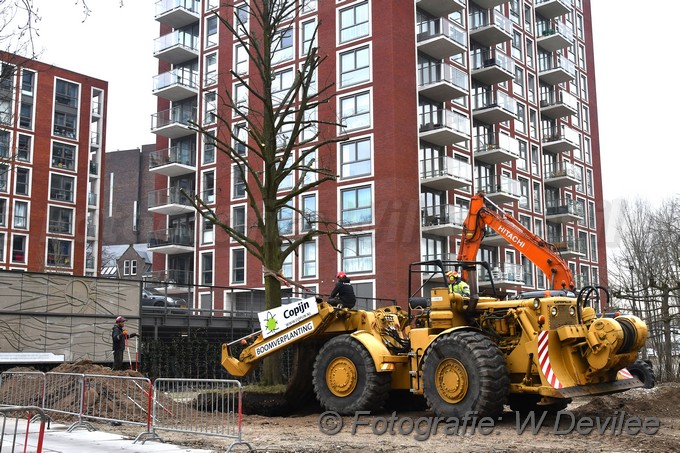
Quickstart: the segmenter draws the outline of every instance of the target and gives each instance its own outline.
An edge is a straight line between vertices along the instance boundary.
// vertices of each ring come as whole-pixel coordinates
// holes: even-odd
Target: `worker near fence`
[[[470,297],[470,289],[468,284],[463,280],[458,271],[454,270],[447,272],[447,276],[449,291],[451,293],[456,293],[466,297]]]
[[[124,370],[123,361],[123,356],[126,345],[126,339],[131,338],[138,337],[137,333],[128,334],[128,332],[124,325],[126,319],[122,316],[117,316],[112,332],[113,358],[113,370]]]
[[[356,303],[356,298],[353,287],[350,283],[350,281],[345,272],[341,271],[337,275],[337,281],[335,286],[330,295],[328,303],[333,306],[339,306],[350,309],[354,307]]]

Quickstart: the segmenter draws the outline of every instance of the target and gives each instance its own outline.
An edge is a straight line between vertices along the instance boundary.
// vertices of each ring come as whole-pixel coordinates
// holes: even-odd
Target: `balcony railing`
[[[168,12],[178,8],[184,9],[197,14],[200,13],[200,4],[198,0],[157,0],[155,7],[155,15],[160,16]]]
[[[462,206],[456,205],[444,204],[442,205],[427,206],[422,209],[422,226],[427,227],[448,224],[463,226],[467,213]]]
[[[148,203],[148,208],[150,209],[173,204],[187,206],[192,206],[189,197],[193,198],[194,192],[190,190],[186,190],[186,196],[179,187],[171,187],[164,189],[157,190],[149,192]]]
[[[462,161],[449,156],[442,156],[438,157],[427,159],[421,161],[421,179],[426,179],[447,176],[467,181],[471,181],[471,165],[467,162]]]
[[[195,151],[186,147],[174,146],[172,147],[152,152],[149,156],[149,169],[153,169],[162,166],[170,164],[178,164],[190,166],[195,166]]]
[[[542,37],[551,36],[557,34],[563,37],[566,41],[573,42],[574,34],[572,28],[566,25],[567,24],[558,20],[553,21],[537,21],[536,28],[536,32],[538,37]]]
[[[507,195],[511,197],[519,199],[521,195],[521,190],[519,181],[505,175],[498,175],[495,177],[491,177],[478,179],[477,183],[478,189],[484,192],[488,195],[501,194]]]
[[[442,83],[448,83],[458,88],[457,92],[461,93],[460,96],[466,93],[469,89],[467,73],[449,64],[432,64],[418,69],[418,81],[419,87],[424,89]],[[455,94],[448,94],[448,92],[444,94],[452,96],[444,99],[452,99]]]
[[[154,40],[154,53],[156,54],[164,51],[176,46],[180,46],[196,52],[198,51],[199,37],[180,30],[175,30]]]
[[[97,194],[93,192],[89,192],[88,195],[88,205],[93,206],[97,206],[98,202],[98,198]]]
[[[524,270],[521,265],[512,263],[503,263],[499,264],[491,264],[491,275],[495,283],[507,282],[517,284],[524,284]],[[486,269],[482,269],[480,273],[480,282],[486,282],[490,281],[489,274]]]
[[[176,68],[153,77],[153,91],[156,92],[160,90],[177,85],[193,90],[198,89],[199,83],[199,75],[198,73],[187,68]]]
[[[470,120],[462,114],[448,110],[437,110],[425,113],[420,115],[420,132],[424,132],[435,129],[445,128],[464,133],[465,134],[469,134],[470,126]]]
[[[96,162],[90,161],[89,164],[89,171],[90,175],[98,175],[98,165]]]
[[[473,147],[474,153],[483,153],[487,151],[497,150],[501,150],[506,153],[511,155],[511,157],[516,159],[520,157],[519,146],[518,140],[505,134],[495,133],[479,135],[475,137]]]
[[[490,50],[475,51],[471,56],[471,66],[472,70],[476,70],[496,66],[501,68],[510,73],[514,73],[514,61],[507,54],[495,48]]]
[[[438,59],[443,59],[464,52],[467,47],[467,33],[461,26],[445,18],[441,17],[427,20],[418,23],[417,28],[417,40],[419,49]]]
[[[545,169],[544,178],[546,179],[566,177],[572,178],[581,181],[581,174],[577,171],[577,167],[573,163],[566,161],[563,161],[545,165]]]
[[[577,204],[574,200],[566,199],[564,200],[552,200],[546,201],[546,216],[561,215],[571,215],[581,217],[585,216],[581,205]]]
[[[152,231],[148,233],[148,246],[152,248],[171,245],[193,247],[194,243],[194,230],[186,227],[179,228],[171,228],[160,230]]]
[[[194,280],[193,281],[194,274],[190,271],[170,269],[159,271],[153,271],[145,275],[147,279],[159,282],[181,285],[192,285]]]

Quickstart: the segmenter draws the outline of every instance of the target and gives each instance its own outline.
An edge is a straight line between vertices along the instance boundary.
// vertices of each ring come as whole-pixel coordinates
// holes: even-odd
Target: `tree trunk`
[[[661,300],[661,316],[663,325],[664,355],[664,375],[666,380],[670,380],[673,378],[672,353],[672,343],[671,322],[671,318],[669,306],[669,289],[664,285]]]
[[[279,351],[270,355],[264,359],[263,364],[261,382],[262,386],[270,386],[284,383],[283,376],[281,367],[282,363],[282,358]],[[281,306],[281,283],[278,279],[271,275],[265,276],[265,309],[271,309]],[[265,260],[264,267],[278,273],[280,265],[274,257],[280,256],[280,245],[276,244],[276,241],[268,241],[264,248],[271,247],[271,250],[265,252]],[[278,238],[278,229],[275,230]]]

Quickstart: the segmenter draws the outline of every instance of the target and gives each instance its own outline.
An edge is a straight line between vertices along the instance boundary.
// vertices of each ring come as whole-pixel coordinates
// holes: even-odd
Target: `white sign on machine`
[[[315,297],[304,299],[292,304],[288,304],[258,313],[259,320],[263,338],[267,338],[280,332],[300,322],[313,316],[318,313],[318,307]]]

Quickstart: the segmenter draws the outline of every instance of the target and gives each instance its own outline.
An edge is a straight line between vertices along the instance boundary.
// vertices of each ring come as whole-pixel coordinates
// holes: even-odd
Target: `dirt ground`
[[[435,430],[435,417],[422,407],[422,400],[396,394],[381,413],[336,418],[325,412],[316,404],[307,405],[294,411],[281,408],[282,397],[273,395],[245,394],[243,401],[242,437],[254,451],[263,452],[388,452],[400,450],[427,452],[433,451],[519,453],[538,452],[680,452],[680,383],[666,383],[651,389],[635,389],[613,395],[575,399],[564,414],[547,416],[543,419],[537,414],[533,421],[524,414],[513,412],[507,407],[502,417],[482,420],[478,417],[456,425],[446,420],[439,421]],[[181,433],[158,431],[163,441],[195,448],[211,449],[216,452],[225,452],[232,440],[203,435],[197,436]],[[134,371],[114,372],[107,368],[87,363],[63,365],[53,371],[98,374],[139,375]],[[142,431],[139,426],[112,426],[107,423],[94,423],[97,428],[109,432],[116,432],[134,438]],[[234,446],[233,451],[248,451],[248,446]]]
[[[342,417],[342,427],[336,435],[323,434],[320,427],[321,409],[316,409],[287,416],[243,415],[243,439],[257,452],[389,452],[401,450],[412,452],[432,452],[436,451],[516,453],[541,452],[561,453],[584,452],[680,452],[680,384],[662,384],[652,389],[636,389],[614,395],[576,399],[567,409],[573,415],[547,416],[536,433],[529,425],[521,434],[517,431],[526,421],[525,416],[510,411],[508,407],[500,419],[492,420],[490,426],[472,431],[470,421],[466,434],[459,428],[458,433],[449,425],[439,425],[437,433],[424,440],[418,440],[427,436],[427,430],[409,432],[410,420],[415,421],[422,417],[433,417],[426,411],[394,412],[393,434],[388,430],[382,434],[397,402],[392,400],[386,412],[359,417],[356,432],[352,433],[353,417]],[[226,451],[231,442],[216,438],[190,436],[171,433],[160,433],[164,441],[219,452]],[[337,423],[325,421],[324,428],[338,428]],[[234,446],[233,451],[248,451],[247,446]],[[598,418],[602,432],[598,432]],[[658,419],[658,429],[653,426]],[[646,423],[644,433],[641,423]],[[113,427],[101,427],[109,431]]]

